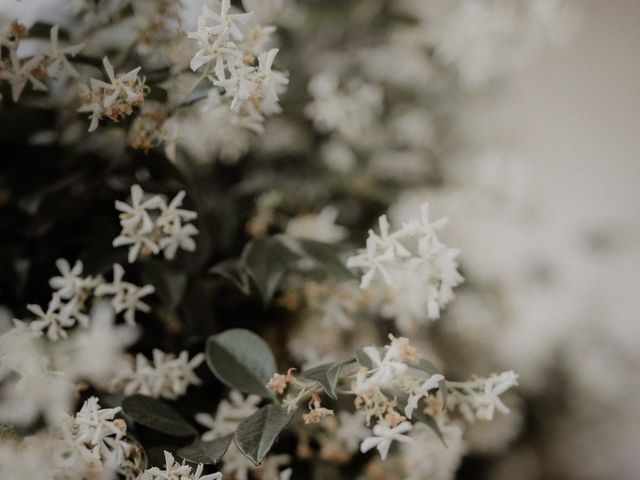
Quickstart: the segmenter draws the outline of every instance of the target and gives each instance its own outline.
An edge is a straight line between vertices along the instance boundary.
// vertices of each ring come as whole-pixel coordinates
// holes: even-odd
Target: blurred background
[[[551,401],[537,411],[539,430],[538,454],[516,448],[496,478],[533,478],[632,479],[640,475],[640,377],[640,288],[640,49],[640,3],[634,0],[574,2],[581,21],[567,43],[542,49],[527,65],[509,72],[499,86],[479,97],[464,114],[465,134],[472,139],[459,162],[478,161],[478,188],[484,190],[483,198],[501,198],[501,202],[479,202],[477,195],[465,193],[466,201],[447,193],[440,211],[453,217],[451,242],[463,250],[463,263],[485,282],[497,282],[504,297],[500,306],[507,310],[505,331],[496,332],[491,347],[521,375],[522,388],[541,398],[555,388],[562,401]],[[521,463],[537,464],[539,470],[522,468]],[[447,210],[459,204],[458,212]]]

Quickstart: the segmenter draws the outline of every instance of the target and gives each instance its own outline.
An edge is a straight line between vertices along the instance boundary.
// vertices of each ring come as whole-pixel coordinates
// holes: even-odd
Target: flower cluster
[[[473,423],[476,419],[488,421],[492,420],[496,410],[504,414],[509,413],[509,409],[503,402],[499,396],[517,384],[518,375],[512,371],[508,371],[500,374],[494,374],[486,378],[479,378],[471,380],[467,382],[449,382],[448,384],[450,391],[448,404],[452,410],[457,409],[469,423]]]
[[[516,384],[517,376],[512,371],[468,382],[449,382],[440,373],[433,373],[434,367],[423,359],[421,353],[404,337],[397,338],[389,334],[390,343],[382,349],[372,346],[364,347],[355,353],[356,370],[347,368],[354,360],[333,366],[339,370],[338,391],[344,394],[356,396],[354,402],[360,421],[368,426],[375,422],[369,435],[363,435],[359,430],[357,436],[363,454],[376,447],[383,460],[387,457],[392,442],[409,443],[413,441],[409,434],[416,423],[424,422],[426,418],[435,425],[447,425],[447,416],[442,408],[443,392],[450,392],[450,396],[455,397],[453,405],[466,416],[464,410],[474,406],[477,416],[490,421],[496,408],[503,413],[509,413],[499,396]],[[334,411],[321,405],[319,384],[304,377],[304,373],[298,377],[291,368],[286,374],[274,374],[267,384],[267,388],[282,397],[281,404],[292,411],[308,398],[308,412],[302,416],[305,424],[314,424],[334,415]],[[336,436],[341,435],[346,442],[353,443],[354,438],[337,429]]]
[[[340,137],[350,142],[361,142],[363,137],[382,113],[383,107],[383,92],[377,85],[364,82],[360,79],[354,78],[341,89],[339,77],[333,72],[321,72],[312,77],[309,83],[309,92],[314,100],[306,106],[305,113],[313,122],[314,127],[320,132],[325,133],[335,132]]]
[[[110,297],[110,301],[116,313],[124,312],[124,318],[128,324],[135,325],[135,311],[149,312],[150,307],[140,299],[154,292],[154,287],[150,285],[139,287],[131,283],[123,281],[124,269],[118,264],[113,265],[113,282],[108,283],[100,276],[82,276],[83,266],[82,262],[77,260],[72,268],[66,259],[60,259],[55,262],[60,274],[51,278],[49,284],[55,290],[45,311],[41,306],[33,304],[28,305],[27,309],[37,318],[28,325],[35,333],[45,333],[50,340],[56,341],[67,336],[66,330],[78,324],[86,329],[89,325],[89,317],[87,313],[89,300],[98,297]]]
[[[120,214],[121,234],[113,240],[113,247],[129,246],[128,261],[132,264],[139,256],[144,257],[158,254],[162,251],[166,259],[170,260],[174,258],[178,250],[195,251],[196,245],[193,236],[199,233],[197,229],[190,221],[197,217],[197,212],[181,208],[186,193],[182,190],[168,204],[165,198],[159,195],[147,196],[139,185],[132,185],[131,190],[131,205],[121,201],[116,201],[115,205]]]
[[[218,472],[212,474],[202,475],[203,469],[203,464],[198,464],[194,472],[190,465],[178,463],[170,452],[164,451],[165,463],[165,468],[153,467],[144,471],[138,478],[138,480],[220,480],[224,477]]]
[[[204,354],[198,354],[189,359],[187,351],[183,351],[177,356],[154,349],[152,353],[152,362],[141,354],[137,354],[135,358],[130,357],[113,376],[110,383],[110,389],[115,392],[121,392],[127,395],[139,394],[158,398],[175,399],[185,394],[189,385],[201,385],[201,380],[195,375],[194,371],[204,360]]]
[[[220,104],[227,105],[232,115],[237,116],[236,122],[258,133],[265,131],[262,125],[266,117],[280,112],[279,95],[283,93],[288,82],[288,77],[285,73],[272,69],[275,58],[278,52],[277,48],[265,49],[276,27],[260,25],[254,22],[254,12],[242,13],[230,13],[231,9],[230,0],[221,0],[219,14],[205,5],[198,19],[197,30],[188,34],[190,38],[195,40],[200,48],[193,57],[190,64],[193,71],[202,72],[202,78],[207,78],[217,87],[223,89],[223,96],[218,98]]]
[[[54,450],[52,462],[60,478],[83,478],[116,473],[122,474],[129,478],[133,478],[135,474],[140,468],[143,454],[140,448],[129,442],[126,437],[127,429],[125,421],[121,418],[115,418],[122,408],[100,408],[97,397],[90,397],[73,417],[68,417],[61,425],[59,429],[59,439]]]
[[[29,57],[20,57],[18,51],[21,42],[29,33],[27,27],[14,19],[10,24],[0,25],[0,48],[5,47],[8,52],[8,58],[4,58],[0,53],[0,79],[10,82],[13,102],[17,102],[27,84],[31,83],[34,90],[45,91],[49,89],[43,82],[44,77],[57,78],[61,69],[65,75],[74,77],[78,76],[78,72],[72,66],[66,56],[76,56],[83,48],[82,44],[75,45],[61,48],[59,42],[59,25],[54,25],[50,31],[50,40],[47,50]]]
[[[422,207],[420,221],[413,221],[403,224],[401,228],[394,232],[390,232],[390,225],[385,214],[379,218],[380,234],[370,229],[366,244],[366,250],[348,260],[347,266],[365,269],[360,286],[365,289],[371,287],[377,279],[382,279],[389,290],[386,310],[389,315],[396,318],[399,326],[415,323],[425,318],[436,319],[440,317],[440,311],[453,297],[453,288],[464,280],[457,270],[458,250],[449,248],[438,239],[437,231],[443,228],[448,219],[444,218],[431,222],[429,216],[428,207],[426,203]]]
[[[82,84],[80,94],[83,104],[78,111],[90,113],[90,132],[96,130],[101,119],[105,116],[111,120],[117,122],[133,114],[133,108],[143,104],[145,95],[145,79],[138,76],[141,66],[126,73],[116,75],[114,68],[106,56],[101,60],[109,82],[98,79],[91,78],[88,86]]]
[[[203,441],[209,441],[233,433],[240,422],[251,415],[257,410],[257,406],[261,399],[255,395],[250,395],[245,398],[238,390],[232,390],[229,394],[229,399],[223,399],[218,405],[215,416],[207,413],[198,413],[195,418],[197,422],[209,429],[201,437]]]

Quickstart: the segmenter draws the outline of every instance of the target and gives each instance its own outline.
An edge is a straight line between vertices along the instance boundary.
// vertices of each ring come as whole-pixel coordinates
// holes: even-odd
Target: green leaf
[[[239,450],[250,460],[256,465],[259,465],[270,450],[278,435],[287,425],[293,418],[294,412],[288,412],[287,409],[277,405],[271,404],[263,407],[239,424],[234,435],[234,440]]]
[[[292,262],[298,258],[293,252],[286,247],[275,237],[256,238],[248,244],[243,253],[242,258],[249,274],[254,281],[262,298],[264,304],[268,305],[276,291],[282,280],[286,271]]]
[[[316,261],[322,268],[327,270],[337,276],[344,277],[354,277],[353,272],[347,268],[344,262],[339,255],[339,247],[334,244],[330,244],[308,239],[289,238],[289,241],[296,243],[300,248],[304,254]]]
[[[334,399],[338,398],[335,391],[341,369],[343,365],[341,361],[340,363],[327,363],[309,369],[301,373],[298,378],[301,382],[311,382],[319,384],[330,398]]]
[[[420,359],[418,363],[409,363],[409,365],[420,370],[424,371],[430,375],[439,374],[440,372],[432,363],[424,359]],[[438,387],[441,394],[443,403],[442,410],[446,409],[448,389],[447,388],[446,380],[442,380],[438,383]]]
[[[250,291],[250,287],[248,274],[243,262],[237,259],[229,259],[231,260],[226,260],[216,265],[209,270],[209,272],[217,274],[232,282],[240,291],[246,295],[249,295]]]
[[[136,422],[157,431],[175,436],[195,436],[197,432],[194,427],[190,424],[176,411],[158,399],[141,395],[134,395],[124,398],[122,405],[122,409],[124,413],[130,417]]]
[[[439,426],[433,417],[419,410],[415,410],[412,415],[412,420],[416,420],[426,424],[426,425],[430,427],[439,438],[446,447],[447,445],[442,432]]]
[[[220,461],[226,452],[232,440],[233,435],[228,435],[223,437],[217,438],[211,441],[203,441],[199,439],[187,446],[180,448],[177,453],[185,460],[198,464],[214,464]]]
[[[242,392],[255,394],[264,397],[268,397],[272,395],[265,386],[276,371],[276,363],[270,348],[264,340],[255,334],[245,329],[231,329],[209,338],[206,347],[206,354],[207,362],[214,375],[225,384]]]

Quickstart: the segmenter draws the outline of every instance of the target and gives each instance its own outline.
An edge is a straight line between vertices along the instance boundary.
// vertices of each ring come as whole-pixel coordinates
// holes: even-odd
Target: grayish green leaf
[[[226,452],[232,440],[233,435],[226,435],[226,436],[215,439],[211,441],[202,441],[200,438],[193,443],[178,450],[177,454],[186,460],[198,464],[214,464],[220,461]]]
[[[239,450],[250,460],[256,465],[259,465],[270,450],[278,435],[287,425],[293,418],[294,412],[289,413],[287,409],[278,405],[271,404],[263,407],[239,424],[234,435],[235,442]]]
[[[338,363],[327,363],[309,369],[301,373],[298,378],[301,382],[311,382],[319,384],[330,398],[334,399],[338,398],[335,391],[340,373],[343,364],[340,362]]]
[[[344,277],[354,277],[353,272],[347,268],[344,262],[339,255],[340,252],[339,247],[334,244],[330,244],[308,239],[289,238],[289,240],[297,244],[302,253],[316,261],[320,267],[328,271],[337,276]]]
[[[249,274],[254,281],[265,305],[269,303],[276,291],[286,271],[292,262],[299,258],[287,248],[275,237],[256,238],[248,244],[243,254],[242,258]]]
[[[276,371],[276,363],[270,348],[264,340],[255,334],[245,329],[232,329],[209,338],[206,347],[206,356],[208,365],[217,378],[227,385],[245,393],[250,393],[266,397],[272,396],[266,386],[266,384]]]
[[[246,269],[242,261],[237,259],[229,259],[231,260],[226,260],[216,265],[209,270],[209,272],[217,274],[232,282],[240,291],[246,295],[249,295],[250,291],[249,277]]]
[[[160,400],[154,398],[141,395],[135,395],[124,398],[122,405],[122,411],[136,422],[157,431],[171,435],[178,436],[190,436],[198,434],[195,428],[184,419],[180,414]]]

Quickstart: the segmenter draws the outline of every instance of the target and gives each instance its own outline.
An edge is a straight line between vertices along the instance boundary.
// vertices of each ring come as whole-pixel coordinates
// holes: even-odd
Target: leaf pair
[[[336,246],[312,240],[296,238],[284,235],[257,238],[248,243],[244,250],[240,259],[233,259],[224,261],[213,267],[210,272],[219,274],[230,281],[246,295],[250,293],[252,280],[256,287],[264,304],[268,305],[282,281],[287,270],[293,266],[298,260],[305,258],[313,260],[314,264],[331,273],[338,276],[351,276],[351,272],[346,267],[342,259],[338,256]]]
[[[216,377],[230,387],[245,393],[253,394],[271,399],[271,394],[265,385],[276,372],[276,363],[270,348],[263,339],[248,330],[240,329],[232,329],[209,338],[206,349],[207,363]],[[233,437],[238,449],[256,465],[260,464],[273,445],[278,435],[292,419],[294,412],[289,412],[279,405],[268,404],[240,423]],[[200,447],[196,446],[193,457],[197,454]]]

